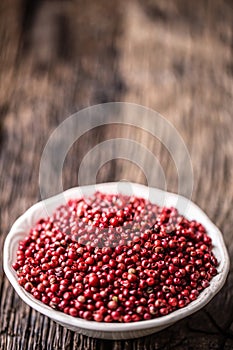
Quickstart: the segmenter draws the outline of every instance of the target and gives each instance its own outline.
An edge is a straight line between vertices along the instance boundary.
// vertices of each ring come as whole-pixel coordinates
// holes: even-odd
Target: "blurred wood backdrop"
[[[15,219],[40,198],[38,183],[39,164],[42,151],[52,131],[69,115],[87,106],[113,101],[135,102],[157,110],[171,122],[182,136],[189,150],[194,171],[194,189],[192,199],[205,210],[210,217],[221,229],[231,257],[233,256],[233,217],[232,213],[233,197],[233,5],[231,0],[198,0],[194,1],[178,0],[113,1],[1,0],[0,5],[0,232],[0,245],[2,249],[5,236]],[[232,267],[225,287],[204,309],[161,332],[149,337],[126,341],[104,341],[93,339],[68,331],[26,306],[17,296],[4,275],[1,260],[0,271],[0,350],[37,349],[129,349],[233,349],[233,276]],[[107,127],[94,130],[83,136],[69,152],[64,166],[63,177],[65,188],[77,185],[78,166],[87,152],[100,142],[112,137],[131,137],[145,145],[155,154],[164,170],[169,190],[177,191],[177,173],[167,151],[157,142],[141,131],[118,127]],[[142,171],[126,160],[113,160],[105,165],[98,174],[97,182],[125,179],[145,183],[146,179]]]

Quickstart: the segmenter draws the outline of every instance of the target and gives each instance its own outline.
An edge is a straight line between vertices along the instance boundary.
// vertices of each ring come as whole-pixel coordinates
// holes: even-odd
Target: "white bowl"
[[[7,276],[12,285],[22,300],[36,310],[49,317],[56,322],[67,328],[79,333],[95,338],[112,339],[126,339],[144,336],[157,332],[171,325],[177,321],[195,312],[205,306],[224,285],[229,269],[229,259],[222,235],[218,229],[210,220],[202,210],[189,200],[179,195],[162,191],[158,189],[150,188],[139,184],[131,183],[126,187],[117,182],[115,183],[107,183],[73,188],[66,191],[61,195],[55,196],[34,205],[21,216],[15,222],[6,238],[4,248],[4,269]],[[16,273],[12,267],[12,263],[16,261],[16,252],[19,241],[23,239],[28,233],[30,228],[42,217],[46,217],[54,211],[61,204],[64,198],[79,198],[86,194],[92,194],[97,190],[107,193],[117,193],[130,194],[130,192],[140,197],[148,198],[148,194],[151,201],[159,205],[174,206],[189,219],[195,219],[204,225],[213,242],[213,251],[219,262],[218,273],[210,282],[210,286],[203,291],[197,299],[185,307],[162,317],[150,320],[131,323],[100,323],[93,321],[88,321],[70,316],[61,312],[56,311],[37,300],[29,293],[24,290],[18,283]]]

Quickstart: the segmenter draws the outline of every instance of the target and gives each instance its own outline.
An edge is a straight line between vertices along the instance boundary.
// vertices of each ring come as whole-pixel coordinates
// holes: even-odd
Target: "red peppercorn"
[[[70,308],[69,310],[69,314],[74,317],[77,317],[78,315],[78,310],[75,308]]]
[[[95,313],[93,317],[94,317],[94,320],[98,322],[102,322],[103,321],[103,317],[102,313]]]
[[[42,297],[41,301],[45,304],[49,304],[50,300],[51,299],[47,296],[42,296]]]
[[[86,257],[85,263],[88,265],[93,265],[95,261],[93,257],[88,257],[87,259]]]
[[[145,313],[143,316],[144,320],[150,320],[151,318],[151,314],[149,313]]]
[[[195,221],[189,221],[180,215],[175,208],[161,208],[140,198],[117,195],[106,195],[98,192],[91,198],[73,199],[56,210],[53,216],[47,219],[41,219],[32,229],[24,241],[20,242],[17,253],[17,259],[13,266],[18,276],[19,284],[39,300],[48,305],[69,315],[99,322],[135,322],[165,315],[194,301],[203,289],[208,287],[212,277],[216,275],[218,262],[212,252],[212,243],[203,226]]]
[[[41,298],[41,293],[40,292],[36,290],[36,291],[33,292],[33,296],[37,299],[40,300]]]
[[[32,283],[28,282],[24,285],[25,290],[29,292],[31,291],[33,287]]]
[[[179,300],[178,304],[179,308],[183,308],[185,305],[186,304],[184,300]]]
[[[83,318],[87,320],[91,320],[92,318],[92,312],[90,311],[85,311],[83,314]]]
[[[117,309],[118,305],[119,304],[115,301],[113,300],[108,303],[108,308],[112,310],[113,310]]]
[[[72,293],[70,292],[66,292],[63,294],[63,298],[66,300],[68,300],[72,298]]]
[[[169,304],[170,305],[174,307],[177,306],[177,299],[175,298],[169,298],[168,302]]]
[[[124,322],[129,323],[127,322],[131,322],[132,317],[130,315],[127,315],[123,316],[123,318]]]
[[[99,285],[99,280],[98,276],[94,274],[94,275],[89,278],[89,285],[93,287],[95,287]]]
[[[164,307],[165,308],[161,308],[159,311],[162,316],[169,314],[168,313],[168,309]]]
[[[127,277],[128,279],[128,281],[133,282],[137,281],[137,276],[135,274],[131,273],[129,273]]]
[[[152,286],[156,283],[155,282],[154,278],[150,277],[146,279],[146,282],[148,286]]]

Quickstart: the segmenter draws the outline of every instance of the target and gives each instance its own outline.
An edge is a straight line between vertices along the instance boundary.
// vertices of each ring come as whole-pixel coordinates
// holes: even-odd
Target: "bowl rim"
[[[169,192],[139,184],[130,182],[134,190],[141,190],[137,197],[143,197],[142,192],[150,190],[159,195],[163,194],[167,198],[179,199],[191,207],[198,212],[202,220],[206,221],[207,225],[205,224],[207,231],[210,227],[212,231],[216,235],[219,245],[214,247],[220,251],[221,259],[218,269],[218,273],[210,282],[210,286],[200,293],[199,297],[183,308],[174,311],[170,314],[149,320],[144,320],[136,322],[124,323],[109,323],[92,321],[88,321],[77,317],[73,317],[62,312],[55,310],[36,299],[22,287],[19,285],[16,274],[11,265],[10,260],[10,254],[13,238],[20,230],[20,226],[39,208],[52,201],[60,201],[62,194],[58,194],[47,199],[36,203],[23,213],[15,222],[11,228],[5,240],[3,254],[3,265],[5,273],[7,277],[17,293],[23,301],[37,311],[59,323],[81,329],[104,332],[123,332],[134,331],[165,326],[173,323],[199,310],[207,304],[218,292],[223,286],[226,280],[229,270],[230,262],[227,250],[222,235],[220,231],[200,208],[190,200],[178,194]],[[68,189],[62,193],[67,197],[72,197],[71,193],[79,193],[81,189],[88,190],[92,190],[93,193],[98,190],[104,193],[105,190],[113,193],[124,193],[121,191],[113,191],[110,189],[121,183],[119,182],[108,182],[104,183],[75,187]]]

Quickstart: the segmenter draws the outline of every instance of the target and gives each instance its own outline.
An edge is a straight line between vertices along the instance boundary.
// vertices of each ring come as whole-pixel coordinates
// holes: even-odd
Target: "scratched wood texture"
[[[2,250],[5,237],[14,220],[40,198],[38,182],[39,164],[43,149],[52,131],[71,114],[87,106],[113,101],[133,102],[147,106],[158,111],[171,122],[183,138],[190,154],[194,177],[194,188],[192,198],[221,229],[231,257],[233,256],[233,214],[233,113],[233,9],[231,0],[199,0],[195,1],[175,0],[115,1],[1,0],[0,5],[0,245]],[[44,349],[123,349],[131,350],[148,349],[233,349],[233,276],[232,267],[226,284],[219,294],[202,310],[159,333],[145,338],[125,341],[103,341],[76,334],[63,328],[25,305],[17,296],[3,272],[1,252],[0,277],[0,350],[21,349],[35,350]],[[171,157],[163,145],[142,130],[128,127],[107,126],[90,131],[78,140],[67,155],[63,171],[64,188],[77,185],[79,164],[87,152],[104,140],[116,137],[131,138],[143,144],[155,154],[165,173],[168,190],[177,191],[177,172]],[[146,183],[146,177],[140,168],[128,161],[119,159],[110,161],[101,168],[97,177],[97,182],[123,179]],[[87,171],[86,182],[91,178]],[[148,166],[146,157],[143,164]]]

